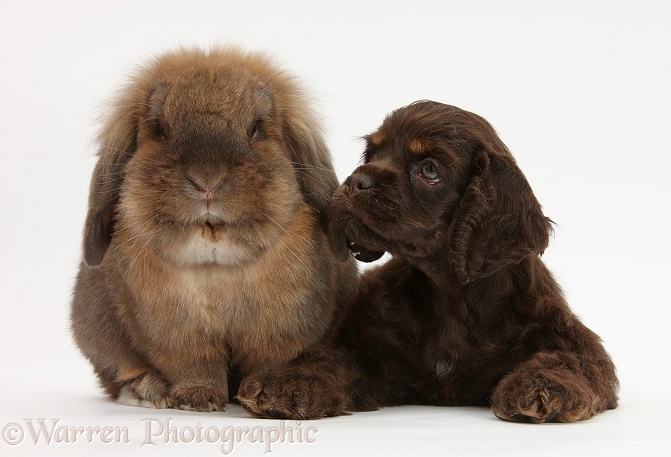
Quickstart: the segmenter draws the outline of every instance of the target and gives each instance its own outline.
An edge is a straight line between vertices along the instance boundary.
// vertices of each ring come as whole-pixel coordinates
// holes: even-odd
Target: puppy
[[[185,49],[167,53],[143,66],[112,102],[100,136],[99,159],[92,178],[84,233],[83,258],[75,285],[71,310],[72,332],[78,346],[91,363],[106,394],[124,404],[203,411],[222,410],[242,377],[277,367],[320,339],[356,292],[357,276],[355,261],[349,259],[344,236],[329,225],[328,206],[338,182],[318,122],[299,84],[264,55],[228,48],[207,50]]]
[[[561,291],[540,257],[547,245],[551,227],[522,172],[491,126],[483,118],[455,107],[424,100],[390,113],[378,130],[366,138],[365,162],[334,193],[332,212],[350,240],[350,245],[358,259],[371,261],[386,251],[393,255],[385,265],[364,274],[357,295],[346,315],[321,343],[308,349],[283,368],[244,379],[238,395],[243,406],[255,416],[308,419],[401,404],[452,405],[491,405],[494,415],[506,420],[536,422],[569,422],[583,420],[617,405],[618,382],[614,366],[596,334],[583,325],[569,309]]]

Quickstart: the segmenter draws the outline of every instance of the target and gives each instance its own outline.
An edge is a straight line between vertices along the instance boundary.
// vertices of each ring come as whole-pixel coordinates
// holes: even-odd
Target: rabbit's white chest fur
[[[175,254],[177,261],[185,265],[195,265],[211,263],[222,265],[236,265],[245,261],[249,254],[243,249],[233,244],[226,238],[215,241],[210,240],[204,236],[196,235],[187,240],[189,241],[179,250]]]

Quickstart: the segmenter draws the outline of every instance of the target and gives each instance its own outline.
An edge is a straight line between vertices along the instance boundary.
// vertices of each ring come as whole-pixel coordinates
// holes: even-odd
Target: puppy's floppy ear
[[[344,232],[336,227],[330,214],[330,200],[339,183],[332,164],[330,155],[318,125],[307,118],[292,118],[284,127],[286,145],[288,145],[304,201],[318,212],[323,231],[327,236],[331,250],[339,260],[344,261],[350,257]]]
[[[505,265],[517,263],[527,256],[541,254],[547,246],[551,229],[551,221],[543,215],[540,205],[534,195],[525,177],[504,145],[498,139],[497,144],[488,144],[475,151],[472,167],[473,172],[450,227],[450,254],[454,271],[461,284],[465,285],[472,280],[487,276]]]
[[[124,168],[136,148],[137,128],[137,116],[133,111],[138,104],[125,100],[119,100],[111,116],[109,116],[98,137],[99,147],[98,154],[99,158],[94,170],[90,186],[87,217],[85,222],[83,242],[83,257],[86,264],[91,267],[99,266],[111,241],[114,230],[115,208],[118,202],[120,191],[124,178]]]

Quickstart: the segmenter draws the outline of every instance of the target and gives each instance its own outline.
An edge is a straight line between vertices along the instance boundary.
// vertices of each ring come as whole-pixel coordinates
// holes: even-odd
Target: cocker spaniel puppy
[[[559,287],[540,257],[548,243],[551,226],[514,158],[484,118],[452,106],[424,100],[390,113],[379,129],[366,138],[365,162],[336,191],[331,202],[333,213],[348,236],[351,248],[359,260],[372,261],[386,251],[393,255],[387,263],[364,274],[358,294],[346,314],[323,341],[307,350],[281,368],[243,380],[238,396],[245,410],[262,417],[308,419],[401,404],[450,405],[490,405],[495,415],[505,420],[536,422],[569,422],[587,419],[597,413],[617,406],[618,382],[615,369],[598,336],[581,323],[570,310]]]

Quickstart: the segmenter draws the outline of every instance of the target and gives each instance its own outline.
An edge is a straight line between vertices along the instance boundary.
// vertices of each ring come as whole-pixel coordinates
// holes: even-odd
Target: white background
[[[173,438],[145,445],[145,419],[174,420],[186,435],[200,423],[209,427],[274,427],[280,422],[250,419],[238,406],[221,413],[202,414],[123,407],[106,400],[97,388],[89,368],[72,343],[67,320],[70,293],[78,264],[90,173],[95,162],[93,139],[99,105],[111,96],[134,67],[159,52],[180,45],[207,45],[231,42],[272,53],[313,91],[325,122],[339,178],[343,180],[357,164],[363,147],[358,137],[375,129],[387,112],[418,99],[429,98],[462,107],[487,117],[513,152],[549,216],[557,223],[555,236],[544,258],[562,285],[574,311],[603,338],[618,367],[622,383],[621,407],[580,424],[539,426],[510,424],[497,420],[487,409],[469,408],[403,407],[288,426],[317,427],[316,443],[275,444],[272,455],[406,454],[415,448],[418,455],[558,455],[596,452],[620,455],[666,455],[671,449],[668,420],[671,383],[669,321],[670,314],[669,171],[671,147],[671,3],[664,1],[363,1],[167,1],[1,1],[0,6],[0,163],[0,428],[0,455],[117,454],[121,451],[141,455],[220,455],[219,444],[175,443]],[[98,440],[34,445],[26,419],[57,419],[67,427],[126,426],[131,438],[128,444],[103,444]],[[264,455],[264,445],[244,438],[232,455]],[[24,441],[14,447],[7,443],[24,431]]]

